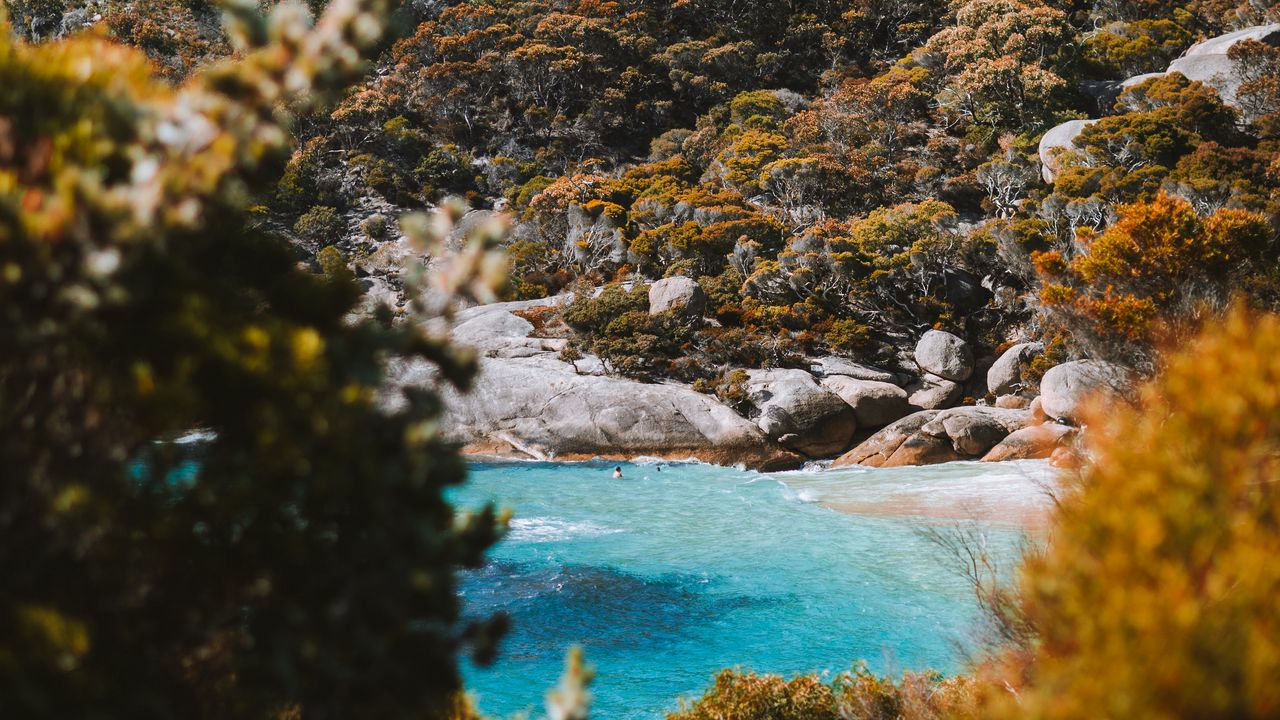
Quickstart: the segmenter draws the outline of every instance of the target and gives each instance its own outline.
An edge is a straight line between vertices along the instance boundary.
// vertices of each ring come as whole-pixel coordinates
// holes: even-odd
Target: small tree
[[[380,0],[335,0],[313,30],[300,6],[281,4],[266,21],[252,0],[230,2],[240,60],[207,68],[178,89],[154,77],[143,54],[91,34],[34,47],[14,42],[0,17],[0,444],[0,716],[17,718],[265,718],[430,717],[453,706],[460,685],[454,656],[468,639],[486,650],[494,625],[462,626],[453,576],[457,566],[478,564],[497,532],[492,511],[461,521],[442,497],[445,488],[464,479],[464,463],[435,430],[440,403],[431,388],[408,390],[394,408],[378,401],[387,358],[415,359],[438,366],[442,382],[466,385],[473,361],[412,323],[391,325],[388,314],[353,324],[346,320],[360,293],[350,279],[306,274],[282,240],[264,236],[244,210],[247,196],[262,192],[284,167],[293,113],[332,96],[358,77],[366,51],[381,42],[387,3]],[[479,272],[501,271],[478,245],[443,279],[446,291],[480,296]],[[197,427],[208,431],[201,442],[174,441]]]

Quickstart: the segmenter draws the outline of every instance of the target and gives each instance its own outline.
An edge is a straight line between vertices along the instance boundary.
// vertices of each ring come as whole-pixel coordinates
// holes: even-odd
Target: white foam
[[[622,530],[610,528],[589,521],[575,522],[555,518],[539,517],[517,518],[510,521],[508,537],[509,541],[528,543],[556,542],[585,537],[598,537],[622,532]]]
[[[211,442],[217,438],[217,433],[211,430],[194,430],[174,440],[172,443],[182,445]]]

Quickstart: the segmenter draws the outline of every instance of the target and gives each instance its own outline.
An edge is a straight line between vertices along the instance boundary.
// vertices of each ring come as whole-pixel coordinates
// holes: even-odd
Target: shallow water
[[[970,463],[928,468],[781,473],[769,475],[702,465],[623,465],[624,479],[612,479],[613,463],[473,464],[470,482],[451,494],[459,508],[475,508],[492,501],[515,512],[509,535],[491,552],[488,567],[464,576],[462,592],[469,614],[510,613],[515,624],[493,668],[465,668],[466,682],[484,712],[504,716],[523,709],[539,717],[545,691],[556,683],[567,647],[578,643],[596,670],[594,718],[657,718],[677,707],[677,697],[699,695],[717,670],[728,665],[784,674],[846,670],[860,658],[878,672],[926,669],[960,671],[964,646],[976,620],[971,592],[918,530],[922,524],[953,523],[956,518],[982,518],[997,552],[1011,559],[1024,522],[1033,522],[1049,503],[1041,488],[1051,474],[1042,462],[989,465]]]

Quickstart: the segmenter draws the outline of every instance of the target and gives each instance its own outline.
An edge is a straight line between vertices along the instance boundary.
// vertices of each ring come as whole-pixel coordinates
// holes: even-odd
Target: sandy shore
[[[886,469],[857,468],[779,473],[773,474],[803,501],[816,503],[839,512],[861,515],[922,517],[943,520],[974,520],[1032,528],[1042,526],[1053,508],[1053,494],[1063,488],[1063,477],[1044,461],[1018,461],[996,464],[965,462],[933,466]]]

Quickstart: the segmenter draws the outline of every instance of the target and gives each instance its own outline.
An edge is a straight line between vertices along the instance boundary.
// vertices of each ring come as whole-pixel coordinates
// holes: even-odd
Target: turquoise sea
[[[648,719],[677,708],[677,698],[699,695],[719,669],[731,665],[769,673],[840,672],[862,658],[877,672],[928,669],[958,672],[977,619],[971,592],[938,550],[918,532],[922,526],[977,522],[988,528],[992,553],[1011,561],[1026,524],[1046,508],[1051,471],[1040,461],[986,465],[974,463],[888,470],[851,469],[768,474],[696,464],[626,464],[621,481],[612,478],[613,462],[474,464],[469,482],[450,494],[458,508],[477,508],[490,501],[515,512],[509,533],[491,553],[489,566],[463,576],[462,591],[468,615],[509,612],[514,624],[493,667],[464,669],[467,684],[484,713],[505,716],[521,711],[540,717],[545,692],[557,682],[567,648],[580,644],[597,673],[593,717]]]

